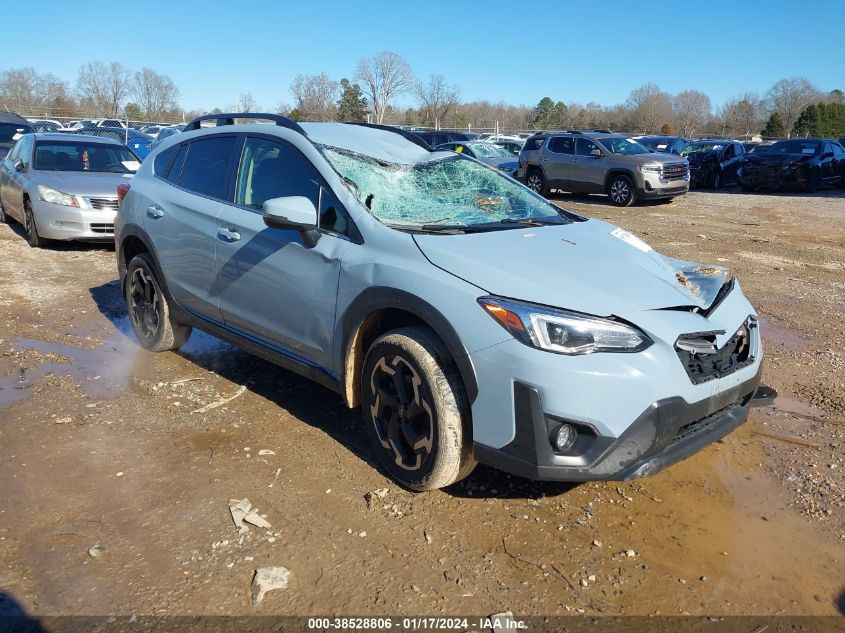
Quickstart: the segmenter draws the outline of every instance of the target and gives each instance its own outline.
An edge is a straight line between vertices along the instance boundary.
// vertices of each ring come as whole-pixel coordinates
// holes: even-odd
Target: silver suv
[[[628,206],[640,199],[668,198],[687,193],[689,189],[689,165],[687,161],[676,156],[652,152],[636,141],[621,134],[614,134],[606,130],[589,131],[540,132],[527,139],[519,158],[519,167],[517,178],[537,193],[546,195],[553,189],[579,193],[598,193],[607,195],[614,206]]]
[[[374,453],[386,472],[409,490],[440,489],[468,475],[477,461],[521,476],[553,480],[624,479],[648,475],[687,457],[743,423],[760,384],[763,356],[756,314],[728,269],[664,257],[626,230],[564,211],[504,174],[464,154],[434,150],[409,132],[384,126],[338,123],[296,123],[278,115],[241,113],[200,116],[152,152],[129,183],[119,184],[120,208],[115,225],[118,266],[131,324],[141,345],[153,352],[179,348],[195,326],[336,391],[348,407],[360,409]],[[314,466],[328,472],[335,467],[329,459]],[[327,412],[336,401],[318,393]],[[222,126],[205,128],[200,124],[215,117]],[[275,125],[234,122],[249,119],[273,121]]]

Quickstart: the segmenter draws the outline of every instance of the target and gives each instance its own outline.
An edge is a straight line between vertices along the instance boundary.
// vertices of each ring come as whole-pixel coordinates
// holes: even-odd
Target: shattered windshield
[[[708,153],[720,149],[723,145],[723,143],[698,143],[694,144],[689,144],[682,148],[680,155],[685,156],[696,153]]]
[[[336,148],[322,147],[323,154],[375,217],[384,223],[399,228],[433,230],[479,228],[513,228],[521,225],[558,224],[568,223],[575,218],[516,182],[501,175],[493,169],[458,154],[410,165],[390,163]]]
[[[607,137],[597,139],[610,153],[624,155],[633,155],[637,154],[650,153],[649,149],[632,139],[620,137]]]
[[[504,150],[490,143],[473,143],[468,145],[473,151],[477,158],[491,158],[508,157],[511,155]]]

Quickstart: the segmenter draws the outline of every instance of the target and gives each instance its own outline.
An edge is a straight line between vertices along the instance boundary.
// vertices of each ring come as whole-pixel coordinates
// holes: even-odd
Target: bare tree
[[[759,131],[762,126],[763,112],[763,101],[757,93],[749,92],[737,97],[733,97],[727,101],[721,109],[718,117],[722,124],[722,130],[736,136],[750,136]]]
[[[299,120],[310,121],[330,121],[336,119],[336,100],[340,84],[324,73],[317,75],[296,75],[290,87],[295,100],[294,110]]]
[[[113,117],[118,115],[122,108],[123,103],[130,93],[131,72],[122,65],[116,62],[107,65],[99,60],[85,64],[80,68],[77,83],[77,92],[82,105],[86,109],[90,108],[95,115]]]
[[[10,110],[25,114],[59,115],[72,113],[75,109],[75,105],[69,97],[67,84],[51,74],[38,74],[33,67],[12,69],[0,73],[0,110]]]
[[[362,59],[357,63],[355,79],[361,82],[363,90],[370,100],[377,123],[383,123],[385,113],[393,98],[409,92],[413,89],[415,82],[413,74],[407,62],[397,53],[389,51],[382,51],[370,59]]]
[[[672,109],[675,123],[682,136],[690,138],[696,130],[704,126],[711,116],[712,106],[710,98],[702,92],[694,90],[687,90],[676,95],[672,101]]]
[[[239,112],[249,113],[258,111],[260,109],[257,102],[251,93],[247,92],[248,93],[240,93],[235,110]]]
[[[134,75],[133,94],[143,117],[149,121],[163,121],[167,113],[178,107],[177,100],[180,93],[172,80],[167,76],[145,67]]]
[[[670,96],[653,83],[647,83],[632,91],[626,104],[630,112],[631,122],[634,127],[647,133],[656,132],[664,124],[672,119],[672,104]]]
[[[783,79],[774,84],[767,94],[767,99],[770,112],[778,112],[782,118],[788,136],[790,136],[793,128],[800,115],[807,106],[819,100],[821,96],[818,90],[808,79],[801,77],[794,77]]]
[[[448,85],[442,75],[431,75],[427,83],[420,82],[416,84],[415,92],[420,105],[419,112],[420,121],[424,124],[430,125],[438,121],[445,122],[449,114],[460,102],[460,88],[456,85]]]

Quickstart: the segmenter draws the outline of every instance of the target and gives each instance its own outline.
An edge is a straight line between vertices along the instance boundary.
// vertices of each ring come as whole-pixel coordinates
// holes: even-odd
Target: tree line
[[[761,134],[772,137],[798,135],[845,136],[845,95],[840,89],[824,93],[804,77],[785,78],[775,83],[763,96],[753,91],[732,97],[715,109],[708,94],[694,88],[671,95],[652,82],[633,89],[624,103],[605,105],[592,101],[584,104],[545,97],[533,106],[476,100],[463,102],[460,88],[438,73],[418,80],[407,63],[397,52],[383,51],[370,58],[359,59],[350,78],[334,79],[325,73],[295,76],[289,87],[291,99],[268,109],[304,121],[365,121],[413,126],[512,130],[605,128],[633,133],[672,133],[687,137],[710,135],[741,137]],[[9,69],[0,73],[0,109],[57,117],[124,117],[134,120],[177,122],[206,112],[185,112],[179,107],[179,90],[171,78],[147,67],[135,72],[116,62],[91,61],[82,66],[73,85],[48,73],[42,75],[32,68]],[[262,110],[251,93],[242,93],[233,104],[208,109],[211,113],[235,110],[249,113]],[[399,103],[414,103],[409,107],[399,107]]]

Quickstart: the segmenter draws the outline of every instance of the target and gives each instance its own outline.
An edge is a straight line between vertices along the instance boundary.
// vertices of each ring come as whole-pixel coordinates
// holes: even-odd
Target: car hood
[[[490,294],[602,316],[618,316],[635,315],[638,311],[679,307],[709,307],[730,275],[729,269],[667,258],[657,253],[636,236],[605,222],[589,220],[566,225],[534,227],[457,235],[415,235],[414,239],[425,256],[435,265],[479,287]]]
[[[33,178],[34,182],[57,190],[64,193],[86,197],[109,197],[113,198],[117,196],[117,186],[122,183],[126,183],[134,174],[101,173],[93,172],[47,171],[37,171]]]
[[[688,155],[684,157],[691,165],[700,164],[706,162],[713,161],[717,160],[718,156],[714,150],[709,152],[695,152]]]

